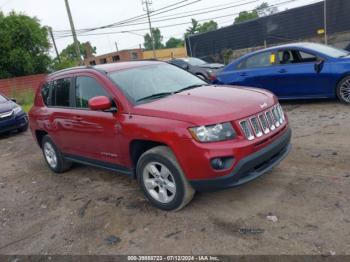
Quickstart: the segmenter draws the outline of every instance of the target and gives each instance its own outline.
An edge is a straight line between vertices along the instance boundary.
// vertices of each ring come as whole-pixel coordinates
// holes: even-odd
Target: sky
[[[206,21],[211,18],[217,22],[220,27],[231,25],[239,12],[246,10],[251,10],[263,2],[267,2],[271,5],[276,5],[280,11],[300,6],[322,1],[323,0],[205,0],[152,0],[151,8],[154,12],[151,21],[153,20],[152,27],[160,27],[164,43],[171,37],[180,38],[191,24],[191,18]],[[118,22],[137,16],[145,14],[143,0],[69,0],[70,7],[75,26],[77,30],[87,28],[98,27]],[[62,38],[65,33],[61,30],[70,30],[70,27],[64,0],[0,0],[0,11],[7,13],[13,10],[17,12],[22,12],[27,15],[37,17],[40,21],[42,25],[46,25],[52,27],[55,33],[56,43],[59,50],[63,49],[69,44],[73,42],[72,36]],[[148,22],[146,18],[142,18],[144,19],[131,22],[135,25],[120,25],[117,27],[100,30],[78,35],[78,40],[82,42],[89,41],[97,48],[97,55],[116,51],[116,42],[119,50],[125,49],[138,48],[143,42],[143,35],[148,32],[147,30],[133,31],[131,30],[148,29]],[[173,8],[178,8],[158,15],[156,10],[174,4],[178,4],[163,10],[164,11]],[[159,20],[169,19],[175,17],[176,19],[156,22]],[[112,34],[101,34],[107,32],[115,32]],[[54,55],[54,50],[52,49],[50,54]],[[185,16],[187,17],[177,18],[180,16]]]

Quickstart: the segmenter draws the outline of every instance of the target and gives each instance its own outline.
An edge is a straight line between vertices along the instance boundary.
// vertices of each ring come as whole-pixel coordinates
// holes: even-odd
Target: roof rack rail
[[[95,70],[102,73],[106,74],[106,71],[103,70],[90,65],[87,65],[83,66],[78,66],[64,69],[53,72],[48,75],[49,76],[50,76],[66,72],[67,71],[75,70],[80,69],[90,69]]]

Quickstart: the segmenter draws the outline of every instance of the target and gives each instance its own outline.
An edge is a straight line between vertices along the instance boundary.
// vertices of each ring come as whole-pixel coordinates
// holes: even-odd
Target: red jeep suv
[[[248,182],[264,174],[286,157],[290,150],[291,131],[284,113],[275,96],[269,92],[261,89],[218,86],[212,86],[196,76],[168,63],[156,61],[140,61],[108,64],[92,67],[81,67],[68,69],[51,74],[37,91],[34,104],[29,114],[31,131],[42,150],[48,166],[55,172],[60,173],[68,170],[73,162],[81,163],[104,168],[128,175],[137,179],[145,195],[156,207],[166,210],[178,210],[185,206],[192,198],[195,191],[201,191],[232,187]]]

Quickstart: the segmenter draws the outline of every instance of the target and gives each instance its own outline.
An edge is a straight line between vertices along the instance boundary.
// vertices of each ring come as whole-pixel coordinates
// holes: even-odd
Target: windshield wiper
[[[194,84],[189,86],[188,86],[184,88],[178,90],[174,93],[179,93],[184,91],[192,89],[203,86],[207,86],[210,84]]]
[[[136,101],[136,102],[152,99],[160,98],[170,95],[175,94],[172,92],[163,92],[161,93],[157,93],[141,98],[137,100]]]

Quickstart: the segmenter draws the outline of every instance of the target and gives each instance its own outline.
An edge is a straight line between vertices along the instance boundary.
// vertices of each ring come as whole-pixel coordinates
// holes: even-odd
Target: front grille
[[[261,137],[278,128],[282,125],[285,120],[284,114],[281,106],[278,104],[257,115],[252,116],[247,119],[241,120],[239,123],[242,131],[247,140],[252,140],[256,138]]]

